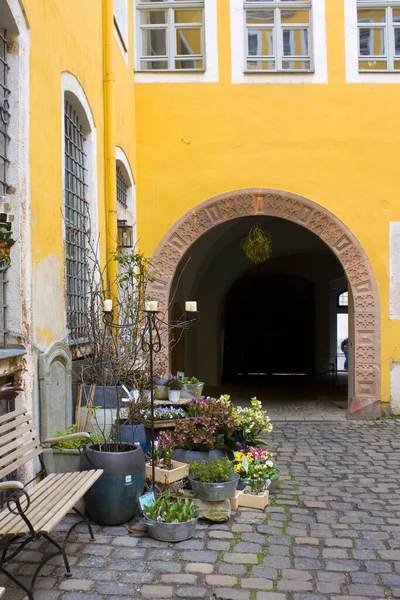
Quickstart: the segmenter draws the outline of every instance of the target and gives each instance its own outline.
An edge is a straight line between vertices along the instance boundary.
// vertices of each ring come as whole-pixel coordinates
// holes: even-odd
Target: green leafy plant
[[[182,383],[185,384],[190,384],[194,385],[199,383],[200,381],[198,378],[194,377],[188,378],[190,377],[186,377],[182,378]]]
[[[102,436],[91,434],[89,438],[77,438],[58,442],[54,442],[51,444],[51,448],[59,450],[68,449],[79,449],[85,447],[89,443],[102,443]],[[53,437],[60,437],[72,434],[77,432],[78,430],[76,425],[73,425],[68,428],[64,430],[57,430]]]
[[[232,477],[234,471],[232,462],[225,458],[214,458],[211,462],[199,461],[193,462],[190,466],[189,475],[197,481],[205,483],[216,483],[229,481]]]
[[[186,522],[197,517],[199,510],[197,505],[192,501],[188,499],[183,500],[171,498],[170,490],[168,490],[151,505],[145,505],[145,517],[148,519],[159,522],[168,523],[179,523]]]

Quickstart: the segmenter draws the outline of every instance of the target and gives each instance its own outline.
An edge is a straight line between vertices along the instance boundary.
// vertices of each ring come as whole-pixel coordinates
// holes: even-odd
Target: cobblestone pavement
[[[73,574],[73,579],[64,579],[61,567],[49,563],[36,584],[35,600],[100,600],[191,599],[195,598],[229,600],[350,600],[400,598],[400,427],[397,423],[379,424],[354,422],[282,423],[276,424],[270,445],[277,450],[282,475],[281,484],[265,512],[245,510],[238,511],[228,524],[199,525],[194,539],[173,545],[130,533],[123,527],[96,527],[96,542],[89,544],[87,534],[76,534],[69,545]],[[31,573],[38,558],[42,556],[43,547],[39,545],[32,550],[25,551],[16,567],[21,576]],[[19,590],[8,588],[4,600],[20,600],[23,596]],[[64,530],[70,525],[67,518],[59,528]]]

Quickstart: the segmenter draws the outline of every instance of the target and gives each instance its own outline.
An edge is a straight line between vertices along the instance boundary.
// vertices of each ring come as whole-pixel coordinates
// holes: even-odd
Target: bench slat
[[[46,497],[50,492],[52,486],[57,487],[57,477],[59,480],[62,475],[53,473],[32,488],[26,490],[29,494],[32,503],[39,504],[43,500],[43,496]],[[15,516],[7,510],[3,510],[0,514],[0,532],[5,532]],[[25,509],[27,504],[26,496],[21,496],[20,501],[22,508]],[[34,510],[34,506],[33,508],[30,510]]]
[[[75,491],[73,495],[68,498],[67,502],[58,508],[58,513],[52,517],[52,519],[42,526],[41,531],[50,532],[74,506],[79,499],[90,489],[95,482],[102,474],[104,470],[93,470],[84,472],[91,475],[79,481],[79,488]]]
[[[29,415],[25,414],[15,418],[15,419],[0,426],[0,436],[9,431],[14,430],[19,426],[26,423],[31,424],[32,428],[33,428],[32,418]]]
[[[0,417],[0,424],[4,423],[7,421],[11,421],[21,415],[28,415],[29,418],[29,416],[28,412],[26,408],[23,408],[18,410],[12,411],[1,416]]]
[[[37,435],[35,431],[30,431],[23,433],[19,430],[14,434],[19,436],[15,439],[4,446],[0,448],[0,468],[10,463],[11,461],[16,459],[25,454],[28,449],[28,446],[34,442],[34,446],[40,446],[40,442],[37,438]]]
[[[92,470],[73,473],[65,473],[47,477],[34,488],[31,495],[31,505],[26,513],[36,532],[50,532],[101,475],[103,470]],[[13,535],[25,533],[29,530],[19,515],[13,515],[6,509],[0,513],[0,535]],[[20,503],[26,504],[26,501]]]
[[[17,430],[14,429],[14,430],[7,434],[1,435],[0,438],[0,452],[6,443],[7,444],[10,440],[14,440],[17,436],[22,435],[29,431],[34,432],[32,424],[26,423],[22,424],[24,425],[19,426]],[[36,435],[38,434],[35,431]]]
[[[25,456],[14,462],[10,465],[0,470],[0,480],[4,478],[7,475],[11,473],[18,468],[43,453],[43,448],[36,448],[28,452]]]

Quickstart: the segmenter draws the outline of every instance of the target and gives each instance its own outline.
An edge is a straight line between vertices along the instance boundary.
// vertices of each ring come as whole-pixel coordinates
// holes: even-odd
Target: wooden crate
[[[246,494],[242,491],[238,498],[238,505],[249,508],[253,508],[263,510],[268,504],[269,498],[269,494],[268,490],[266,490],[260,494],[256,495],[250,494]]]
[[[178,461],[172,460],[172,464],[173,468],[169,470],[162,469],[158,467],[155,467],[155,481],[162,484],[167,485],[179,480],[183,479],[189,475],[189,465]],[[152,468],[151,464],[146,463],[146,477],[151,479],[152,475]]]

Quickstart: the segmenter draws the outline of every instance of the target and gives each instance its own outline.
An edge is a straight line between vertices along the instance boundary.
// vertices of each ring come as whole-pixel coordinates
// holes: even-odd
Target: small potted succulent
[[[144,522],[147,526],[148,532],[151,537],[158,540],[169,542],[177,542],[186,540],[193,537],[199,516],[199,508],[194,502],[188,499],[172,498],[169,489],[163,495],[150,505],[145,505],[144,510]]]
[[[167,381],[168,393],[168,398],[171,403],[174,403],[179,401],[183,385],[181,380],[177,376],[171,375],[170,376]]]
[[[199,499],[207,501],[220,501],[232,498],[235,494],[239,480],[239,474],[234,472],[233,462],[226,458],[215,458],[209,462],[201,461],[191,463],[189,470],[189,479],[193,492]]]
[[[189,467],[188,465],[172,459],[172,450],[169,444],[168,436],[166,436],[164,432],[161,432],[154,444],[155,482],[167,485],[186,478],[189,473]],[[146,478],[152,478],[152,461],[151,458],[146,464]]]
[[[204,385],[204,382],[201,382],[198,378],[194,377],[183,377],[181,381],[182,381],[183,386],[181,394],[181,398],[184,399],[200,398],[201,397]]]

